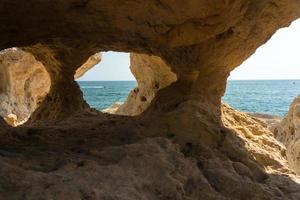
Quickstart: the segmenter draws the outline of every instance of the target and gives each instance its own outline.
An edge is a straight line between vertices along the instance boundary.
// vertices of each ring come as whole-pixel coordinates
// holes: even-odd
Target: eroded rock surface
[[[259,1],[241,0],[212,2],[192,0],[187,3],[180,1],[147,1],[123,2],[103,0],[78,1],[68,0],[63,2],[57,1],[45,1],[38,4],[33,1],[22,3],[5,0],[1,2],[0,10],[2,14],[0,33],[2,40],[0,44],[0,50],[16,46],[21,46],[36,57],[38,61],[42,62],[49,73],[52,85],[48,95],[43,104],[34,114],[31,121],[50,121],[54,122],[80,111],[84,111],[87,107],[78,86],[74,83],[73,78],[76,71],[90,56],[98,52],[109,50],[143,53],[160,56],[177,76],[178,81],[166,90],[168,94],[176,92],[176,98],[171,95],[163,95],[157,104],[161,105],[169,102],[167,108],[180,103],[184,97],[189,96],[190,99],[206,102],[209,115],[220,119],[220,99],[224,92],[227,78],[230,72],[252,54],[257,48],[268,40],[276,30],[289,24],[300,15],[300,6],[298,0],[268,1],[270,0]],[[58,88],[64,88],[70,92],[66,95]],[[24,13],[31,13],[25,17]],[[11,10],[15,10],[12,15]],[[158,110],[162,109],[157,106]]]
[[[97,199],[164,199],[192,200],[205,199],[211,200],[218,199],[297,199],[300,194],[300,180],[288,166],[285,156],[285,147],[275,139],[264,123],[244,113],[238,112],[224,104],[222,108],[222,120],[225,126],[220,140],[214,126],[209,130],[202,129],[198,136],[207,139],[199,140],[188,140],[182,137],[180,132],[146,124],[142,121],[131,118],[118,116],[104,116],[100,113],[94,112],[76,115],[52,127],[22,127],[0,133],[0,143],[1,147],[0,156],[0,184],[3,189],[0,193],[0,197],[6,199],[37,199],[41,198],[58,199],[80,199],[84,198]]]
[[[1,182],[6,184],[6,194],[0,193],[0,197],[7,199],[17,199],[22,196],[26,199],[64,199],[122,199],[131,200],[154,199],[192,199],[220,197],[209,184],[201,172],[199,171],[195,160],[187,158],[179,151],[179,147],[173,144],[166,139],[160,138],[149,139],[133,144],[106,148],[100,151],[96,150],[91,150],[91,155],[95,156],[96,160],[83,160],[79,163],[75,162],[65,163],[57,169],[49,172],[18,168],[8,161],[0,161],[1,165],[0,176],[3,177],[23,177],[19,181],[7,178],[2,179]],[[9,189],[11,185],[20,189],[15,192]],[[33,188],[29,192],[25,189],[29,187]],[[202,191],[207,191],[207,193],[201,192]]]
[[[45,96],[49,90],[50,86],[50,80],[49,76],[42,63],[38,62],[31,54],[16,48],[12,48],[0,52],[0,85],[2,86],[2,90],[0,92],[0,115],[8,120],[5,120],[11,125],[17,125],[17,124],[27,120],[31,114],[43,100]]]
[[[286,146],[287,150],[286,154],[288,162],[291,168],[295,170],[299,175],[300,173],[300,159],[299,161],[300,155],[300,96],[296,97],[290,106],[289,111],[287,115],[278,126],[277,125],[274,131],[276,138],[280,141]]]
[[[135,89],[131,91],[126,101],[123,105],[120,105],[118,109],[110,109],[110,112],[117,114],[128,115],[134,116],[140,114],[146,110],[149,106],[158,91],[168,86],[177,80],[176,74],[171,71],[170,67],[168,67],[160,57],[143,54],[130,54],[130,68],[132,73],[135,77],[138,85]]]
[[[12,48],[0,52],[0,83],[1,87],[0,94],[0,116],[4,117],[5,121],[12,126],[16,126],[27,121],[30,116],[43,101],[50,89],[51,83],[49,75],[44,66],[41,62],[37,61],[33,55],[18,48]],[[75,76],[75,78],[79,78],[87,71],[93,67],[101,61],[101,54],[97,53],[89,58],[82,66],[77,69]]]
[[[256,49],[267,41],[279,28],[287,26],[300,16],[300,0],[283,0],[279,1],[267,0],[235,0],[207,1],[201,0],[179,1],[164,1],[73,0],[17,1],[5,0],[0,2],[1,21],[0,26],[0,50],[18,46],[33,55],[38,62],[42,63],[49,75],[51,83],[49,92],[42,103],[35,111],[26,126],[15,128],[1,128],[0,139],[0,189],[1,197],[24,198],[90,199],[104,197],[115,199],[119,198],[117,191],[127,199],[189,199],[300,199],[299,179],[288,164],[285,154],[285,147],[275,140],[264,122],[222,105],[221,98],[225,91],[227,78],[232,70],[254,53]],[[160,62],[148,72],[147,65],[137,65],[133,68],[152,75],[139,79],[147,82],[141,93],[128,99],[138,107],[127,106],[127,112],[131,115],[142,113],[138,116],[121,116],[105,114],[89,109],[74,78],[77,70],[92,55],[98,52],[110,50],[137,53],[149,55],[133,55],[136,63]],[[163,83],[165,73],[172,74],[171,83],[155,89],[155,81]],[[105,181],[101,191],[95,183],[95,177]],[[144,163],[150,164],[151,177],[146,175]],[[154,137],[158,137],[165,141],[157,145],[157,141],[146,142]],[[6,87],[3,80],[0,85],[0,91],[4,91]],[[129,154],[126,158],[119,155],[120,151]],[[163,178],[163,186],[157,179]],[[181,150],[175,150],[178,144]],[[131,149],[136,149],[131,155]],[[139,187],[143,183],[144,188]]]
[[[88,59],[82,66],[77,69],[75,74],[74,78],[77,79],[81,77],[89,70],[99,63],[101,62],[102,57],[101,53],[97,53],[95,54],[88,58]]]

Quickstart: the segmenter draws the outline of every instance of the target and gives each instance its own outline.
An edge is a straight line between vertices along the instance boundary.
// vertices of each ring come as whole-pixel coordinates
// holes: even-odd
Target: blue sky
[[[130,70],[129,68],[130,64],[129,55],[128,53],[110,52],[103,52],[102,55],[102,61],[97,65],[87,72],[79,79],[77,80],[82,81],[92,81],[121,80],[135,80],[134,76],[132,75]]]
[[[235,80],[248,80],[271,79],[300,79],[300,19],[292,23],[290,27],[281,29],[264,45],[257,49],[256,53],[254,54],[240,66],[233,71],[228,79]],[[130,63],[128,53],[104,52],[102,55],[102,62],[87,72],[84,76],[79,79],[81,81],[93,81],[116,80],[135,80],[129,69]]]

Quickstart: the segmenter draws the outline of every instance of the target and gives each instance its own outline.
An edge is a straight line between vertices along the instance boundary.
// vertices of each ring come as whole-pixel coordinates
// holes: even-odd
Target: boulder
[[[276,126],[274,130],[274,133],[277,139],[283,143],[286,147],[287,151],[286,152],[286,156],[290,167],[295,170],[299,175],[300,173],[300,159],[299,161],[300,153],[300,96],[297,96],[291,104],[288,113],[281,122],[281,123]]]

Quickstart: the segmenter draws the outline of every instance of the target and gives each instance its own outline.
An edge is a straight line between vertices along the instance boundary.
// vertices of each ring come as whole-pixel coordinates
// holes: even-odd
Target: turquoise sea
[[[235,108],[242,111],[249,112],[256,112],[284,116],[287,112],[290,104],[295,97],[300,94],[300,80],[230,80],[228,82],[226,92],[222,100]],[[91,107],[101,110],[106,108],[117,102],[124,102],[126,99],[130,91],[137,85],[135,81],[80,81],[79,84],[84,94],[84,97]]]

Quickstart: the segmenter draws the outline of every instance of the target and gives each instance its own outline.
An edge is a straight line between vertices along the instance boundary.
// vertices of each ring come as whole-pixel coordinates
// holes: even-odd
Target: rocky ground
[[[23,126],[1,132],[0,166],[0,198],[5,199],[169,199],[298,199],[300,192],[300,179],[289,166],[286,159],[286,147],[275,139],[273,133],[268,130],[265,123],[244,113],[237,112],[224,104],[223,111],[223,119],[224,127],[222,140],[213,145],[206,145],[209,141],[193,140],[185,138],[174,132],[149,125],[146,119],[142,120],[136,118],[91,112],[79,114],[65,121],[52,126],[29,127]]]

